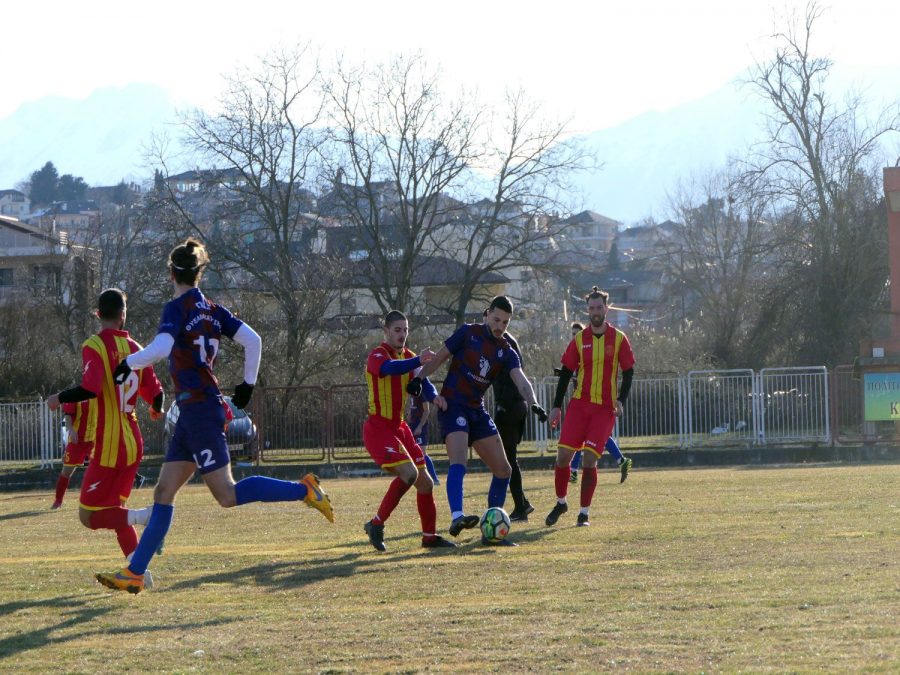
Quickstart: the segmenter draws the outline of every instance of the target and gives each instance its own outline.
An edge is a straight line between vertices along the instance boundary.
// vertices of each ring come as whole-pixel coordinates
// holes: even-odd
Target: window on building
[[[14,282],[13,268],[0,268],[0,287],[5,287],[12,286]]]

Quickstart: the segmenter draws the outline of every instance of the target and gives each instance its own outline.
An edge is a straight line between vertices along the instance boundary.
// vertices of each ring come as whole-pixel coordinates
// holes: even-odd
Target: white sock
[[[140,509],[128,509],[128,525],[138,525],[145,526],[149,520],[152,511],[152,507],[147,507]]]
[[[559,504],[567,505],[567,497],[562,497],[557,499]]]
[[[451,514],[451,520],[454,520],[465,515],[463,511],[453,511]]]
[[[582,514],[588,516],[589,514],[589,507],[581,507],[580,510],[580,514]]]

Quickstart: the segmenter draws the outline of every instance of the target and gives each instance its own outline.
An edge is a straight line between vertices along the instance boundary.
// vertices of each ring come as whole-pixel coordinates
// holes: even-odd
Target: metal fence
[[[882,429],[862,420],[861,385],[850,367],[839,367],[830,373],[823,367],[769,368],[756,372],[751,370],[691,371],[687,375],[665,374],[635,378],[624,417],[618,419],[613,433],[623,447],[630,449],[653,448],[681,449],[703,447],[895,440],[895,425]],[[264,461],[314,461],[347,462],[368,458],[360,433],[366,416],[367,390],[362,384],[327,387],[258,387],[249,411],[258,428],[258,457]],[[58,462],[62,455],[61,413],[50,413],[43,401],[0,404],[0,464]],[[523,455],[555,453],[558,433],[529,415],[520,451]],[[161,425],[150,423],[142,406],[138,415],[145,440],[145,456],[154,457],[164,453],[164,436]],[[548,377],[533,381],[538,402],[547,410],[551,409],[558,378]],[[434,416],[428,429],[429,453],[438,458],[446,457]],[[491,390],[484,399],[489,412],[494,410]]]

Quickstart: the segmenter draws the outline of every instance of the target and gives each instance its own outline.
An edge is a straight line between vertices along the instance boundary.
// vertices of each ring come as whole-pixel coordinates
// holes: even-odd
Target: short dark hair
[[[585,301],[588,302],[593,299],[602,298],[604,302],[604,304],[608,304],[609,294],[608,292],[601,290],[598,286],[593,286],[591,291],[585,295]]]
[[[584,327],[582,323],[578,322],[573,322],[570,328],[574,330],[580,330],[578,331],[584,330]]]
[[[511,314],[513,313],[513,304],[507,296],[504,295],[500,295],[493,298],[489,306],[488,311],[494,310],[496,308]]]
[[[175,247],[170,253],[168,265],[174,277],[176,282],[187,285],[193,285],[197,284],[205,267],[209,262],[209,256],[204,245],[196,239],[189,237],[181,244]]]
[[[97,309],[98,315],[101,319],[110,320],[114,320],[121,317],[126,307],[127,296],[125,292],[117,288],[110,288],[101,292],[98,301]]]
[[[405,314],[398,310],[390,310],[386,315],[384,319],[384,327],[387,328],[397,321],[404,321],[408,319]]]

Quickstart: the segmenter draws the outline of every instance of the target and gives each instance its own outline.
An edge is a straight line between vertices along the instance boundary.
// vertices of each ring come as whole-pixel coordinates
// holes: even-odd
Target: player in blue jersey
[[[434,484],[439,486],[440,482],[432,459],[427,452],[429,419],[432,411],[432,404],[424,399],[424,395],[410,396],[406,421],[412,432],[416,442],[423,449],[426,469]]]
[[[512,471],[495,424],[484,407],[484,392],[505,368],[533,413],[543,422],[547,419],[545,411],[538,405],[531,385],[521,368],[519,357],[504,336],[513,312],[513,305],[506,296],[497,296],[492,300],[483,324],[464,324],[448,338],[433,360],[423,366],[419,376],[423,378],[429,376],[444,362],[450,359],[449,369],[440,393],[434,400],[442,435],[445,440],[450,464],[446,481],[446,486],[452,521],[448,532],[455,537],[464,529],[476,527],[480,520],[478,515],[466,515],[463,509],[463,487],[469,445],[472,446],[494,475],[488,493],[488,507],[503,507]],[[516,545],[504,538],[502,545]]]
[[[124,382],[132,369],[144,368],[167,356],[180,414],[170,441],[154,494],[154,503],[150,518],[128,566],[116,573],[97,575],[98,582],[111,588],[137,593],[144,588],[143,575],[152,556],[159,548],[171,524],[176,494],[197,470],[221,507],[232,507],[252,502],[303,501],[333,522],[333,513],[329,499],[312,473],[295,482],[253,475],[235,483],[231,473],[230,460],[224,431],[226,420],[225,406],[213,369],[221,338],[228,337],[244,348],[244,380],[235,387],[232,403],[243,410],[249,403],[258,374],[261,349],[261,338],[247,325],[232,315],[230,311],[206,298],[197,286],[210,258],[201,242],[190,238],[172,250],[168,264],[175,297],[164,307],[157,335],[150,344],[120,362],[113,375],[117,382]]]

